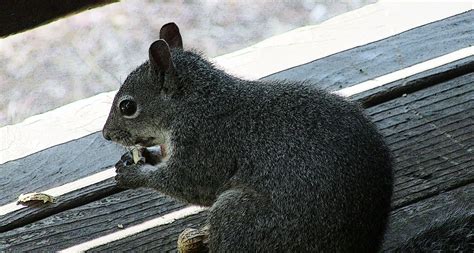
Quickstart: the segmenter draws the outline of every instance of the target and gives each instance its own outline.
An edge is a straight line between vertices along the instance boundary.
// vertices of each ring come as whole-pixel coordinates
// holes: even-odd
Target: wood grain
[[[0,216],[0,232],[4,232],[13,229],[17,228],[55,214],[65,210],[71,209],[91,202],[99,200],[107,196],[123,191],[122,189],[117,188],[115,181],[111,177],[111,179],[95,184],[90,185],[84,188],[56,197],[55,203],[45,204],[41,204],[35,207],[26,207]]]
[[[187,227],[198,228],[203,225],[207,217],[207,212],[192,215],[182,219],[178,220],[173,223],[158,227],[153,228],[126,238],[122,240],[113,242],[93,249],[86,252],[119,252],[136,251],[141,252],[145,251],[158,252],[176,252],[177,239],[179,235]]]
[[[75,140],[43,150],[32,155],[5,163],[0,165],[0,193],[1,191],[0,205],[16,201],[17,197],[22,193],[40,191],[55,187],[107,169],[115,164],[126,150],[116,144],[107,141],[103,139],[102,134],[98,132],[79,139]]]
[[[366,110],[378,127],[392,150],[396,165],[395,168],[396,184],[393,202],[393,207],[397,208],[440,193],[444,191],[474,182],[473,158],[474,138],[474,84],[474,74],[471,73],[440,84],[379,105]]]
[[[474,29],[472,29],[472,17],[474,10],[447,18],[443,20],[412,29],[402,33],[372,43],[335,54],[267,76],[262,79],[273,80],[280,80],[309,81],[326,90],[334,91],[351,86],[358,83],[399,70],[418,63],[470,46],[474,40]]]
[[[140,189],[142,190],[128,190],[110,196],[60,213],[27,225],[16,229],[5,232],[0,234],[0,251],[4,250],[25,251],[54,251],[108,234],[119,230],[119,223],[125,228],[137,224],[154,217],[158,217],[184,207],[184,204],[151,190]]]

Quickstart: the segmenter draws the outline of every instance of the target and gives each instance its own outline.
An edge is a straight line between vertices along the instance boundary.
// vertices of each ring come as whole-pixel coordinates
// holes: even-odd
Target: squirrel
[[[269,81],[247,81],[225,73],[196,52],[183,49],[182,37],[176,24],[168,23],[161,28],[159,39],[149,46],[149,60],[130,73],[115,96],[109,116],[103,129],[104,138],[128,146],[138,145],[145,148],[158,145],[162,147],[161,159],[150,162],[146,155],[137,163],[132,163],[130,153],[126,153],[116,165],[117,173],[115,178],[119,186],[127,188],[149,187],[191,204],[210,207],[206,227],[209,233],[207,246],[211,252],[377,252],[381,246],[389,217],[393,185],[393,175],[391,154],[382,137],[357,103],[319,89],[309,82]]]

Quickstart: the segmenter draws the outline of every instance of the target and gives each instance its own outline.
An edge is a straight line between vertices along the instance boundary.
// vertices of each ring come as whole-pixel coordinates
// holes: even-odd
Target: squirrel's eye
[[[124,101],[120,102],[119,107],[122,115],[127,116],[132,116],[137,110],[137,105],[134,101],[130,100],[122,100]]]

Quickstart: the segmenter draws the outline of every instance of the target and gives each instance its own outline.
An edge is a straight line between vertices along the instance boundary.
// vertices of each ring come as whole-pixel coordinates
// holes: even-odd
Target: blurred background
[[[249,46],[269,37],[303,26],[317,24],[332,17],[377,1],[371,0],[232,0],[225,1],[213,0],[156,0],[121,0],[123,1],[80,13],[34,29],[5,38],[0,40],[0,126],[18,123],[27,117],[53,109],[74,101],[103,92],[117,89],[130,71],[147,59],[147,52],[149,44],[158,38],[159,30],[163,24],[173,21],[179,25],[182,34],[185,48],[195,48],[209,57],[225,54]]]

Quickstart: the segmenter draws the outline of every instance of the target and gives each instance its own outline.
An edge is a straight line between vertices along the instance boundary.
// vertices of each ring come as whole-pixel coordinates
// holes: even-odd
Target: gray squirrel
[[[388,149],[379,133],[357,104],[319,89],[312,83],[280,81],[246,81],[228,74],[217,68],[198,53],[184,50],[179,29],[173,22],[161,27],[160,39],[150,45],[149,60],[140,66],[127,77],[114,99],[103,133],[105,138],[127,146],[139,145],[145,147],[160,145],[165,148],[167,154],[157,161],[145,160],[135,164],[130,162],[130,153],[125,154],[116,166],[118,185],[126,188],[149,187],[191,204],[210,207],[207,223],[209,234],[209,252],[376,252],[380,249],[389,216],[393,184],[392,159]]]

